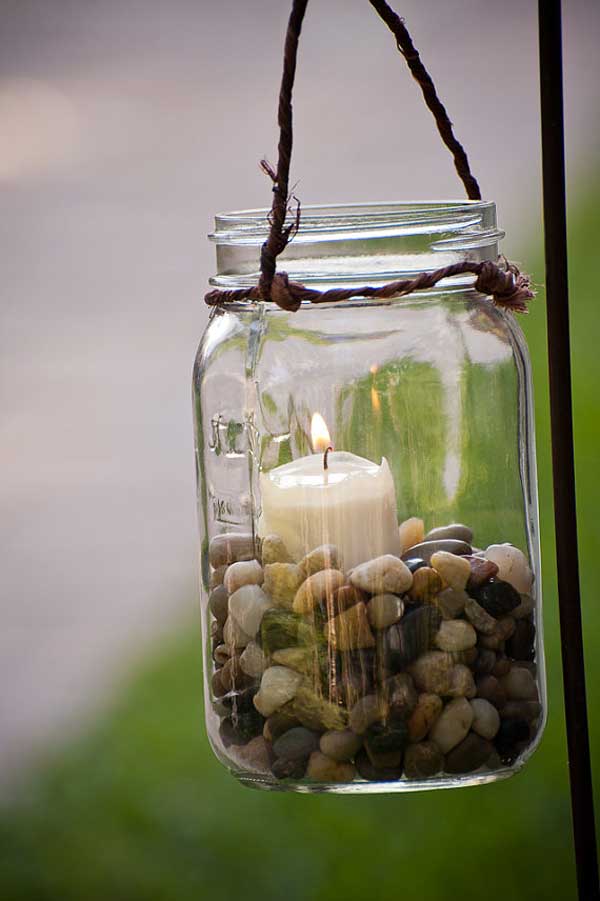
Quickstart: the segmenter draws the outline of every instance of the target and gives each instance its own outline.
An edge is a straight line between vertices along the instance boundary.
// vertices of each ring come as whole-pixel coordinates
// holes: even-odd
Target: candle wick
[[[328,453],[334,450],[333,446],[328,446],[325,451],[324,453],[323,464],[324,470],[327,471],[328,469]]]

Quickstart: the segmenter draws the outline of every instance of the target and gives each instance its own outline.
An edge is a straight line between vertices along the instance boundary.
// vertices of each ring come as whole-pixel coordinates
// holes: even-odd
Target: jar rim
[[[301,243],[347,236],[358,231],[364,235],[390,237],[406,234],[432,233],[454,231],[460,232],[482,224],[482,220],[493,227],[496,239],[503,237],[503,233],[495,229],[495,204],[492,200],[455,200],[413,201],[392,201],[306,205],[301,207],[301,226],[294,243]],[[220,213],[215,216],[215,230],[207,237],[216,244],[249,244],[262,243],[268,235],[270,210],[266,208],[257,208]]]

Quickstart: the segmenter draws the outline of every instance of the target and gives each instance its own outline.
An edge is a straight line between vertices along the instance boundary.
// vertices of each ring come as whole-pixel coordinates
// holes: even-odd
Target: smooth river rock
[[[454,539],[464,542],[468,544],[472,544],[473,538],[473,532],[471,528],[461,523],[453,523],[446,526],[438,527],[431,529],[425,536],[426,541],[445,539]]]
[[[468,560],[455,554],[441,550],[432,554],[430,562],[432,567],[437,571],[448,586],[456,590],[464,590],[471,574],[471,568]]]
[[[258,693],[254,697],[254,706],[263,716],[268,717],[294,697],[302,681],[302,676],[294,671],[282,666],[272,666],[264,671]]]
[[[417,557],[423,559],[429,565],[433,554],[439,551],[443,551],[460,556],[470,555],[472,551],[471,545],[465,542],[453,539],[442,539],[434,541],[426,541],[411,547],[401,555],[403,560]]]
[[[488,701],[482,698],[475,698],[470,701],[474,716],[471,729],[485,739],[492,740],[496,735],[500,727],[500,716],[497,709]]]
[[[333,608],[335,592],[344,584],[344,574],[338,570],[332,569],[325,569],[317,572],[305,580],[296,593],[293,603],[293,611],[300,614],[309,614],[319,605],[323,603]]]
[[[304,580],[304,576],[298,565],[285,562],[276,562],[265,565],[264,570],[263,590],[272,598],[274,605],[291,609],[297,592]]]
[[[469,701],[465,698],[457,698],[452,700],[447,704],[429,732],[429,738],[436,743],[442,752],[446,754],[459,744],[467,736],[474,718],[473,710]]]
[[[426,779],[438,774],[444,769],[444,757],[439,747],[435,742],[429,741],[421,741],[418,743],[410,745],[406,748],[404,759],[404,773],[407,778],[412,779]]]
[[[419,742],[426,737],[434,723],[439,716],[443,708],[443,704],[442,700],[438,695],[431,693],[421,693],[418,697],[416,705],[407,722],[409,739],[412,742]]]
[[[381,594],[373,596],[368,605],[367,610],[369,622],[373,628],[380,630],[390,626],[400,620],[404,611],[404,606],[403,602],[397,595],[391,594]]]
[[[229,619],[233,618],[246,635],[255,638],[260,627],[264,613],[272,606],[272,602],[259,585],[246,584],[235,591],[229,598]]]
[[[226,571],[223,584],[230,595],[237,591],[241,587],[247,585],[262,585],[264,577],[262,565],[256,560],[242,561],[231,564]]]
[[[356,587],[373,595],[390,593],[395,594],[401,594],[408,590],[412,584],[413,575],[403,561],[392,555],[384,555],[359,565],[354,568],[350,576],[350,582]]]
[[[472,625],[464,620],[448,620],[442,622],[435,638],[435,643],[438,648],[443,651],[456,652],[462,651],[473,647],[477,644],[477,634]]]
[[[529,594],[533,581],[533,574],[526,556],[520,549],[508,544],[495,544],[488,547],[484,553],[485,558],[496,564],[499,569],[498,578],[510,584],[521,594]]]
[[[209,561],[212,567],[216,568],[243,560],[252,560],[256,555],[256,543],[253,535],[246,533],[228,533],[216,536],[209,542]]]

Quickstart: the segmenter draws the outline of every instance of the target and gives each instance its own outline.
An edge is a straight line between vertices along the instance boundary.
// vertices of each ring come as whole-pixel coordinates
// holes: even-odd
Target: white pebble
[[[228,568],[225,574],[223,584],[230,595],[243,586],[248,585],[262,585],[264,576],[263,573],[263,568],[257,560],[234,562]]]
[[[519,549],[509,544],[497,544],[488,546],[483,555],[498,566],[499,571],[496,578],[510,583],[521,594],[529,594],[533,581],[533,574],[525,554]]]
[[[302,681],[302,675],[282,666],[272,666],[264,671],[259,691],[253,699],[254,705],[263,716],[268,717],[294,697]]]
[[[496,735],[500,726],[500,716],[497,709],[488,701],[482,698],[475,698],[470,702],[473,710],[474,716],[472,724],[472,730],[487,740],[492,740]]]
[[[464,590],[471,574],[471,568],[468,560],[463,557],[444,551],[438,551],[431,556],[430,564],[439,574],[449,587],[460,591]]]
[[[260,586],[256,585],[245,584],[231,595],[229,599],[229,617],[234,619],[246,635],[254,638],[258,631],[265,611],[271,607],[272,603]]]
[[[388,554],[373,559],[357,566],[353,569],[350,578],[351,584],[371,594],[380,594],[387,593],[402,594],[412,586],[413,575],[404,562],[397,557]]]

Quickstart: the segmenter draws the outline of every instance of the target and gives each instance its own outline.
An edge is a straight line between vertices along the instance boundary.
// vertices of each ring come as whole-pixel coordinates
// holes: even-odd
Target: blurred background
[[[193,898],[303,899],[420,897],[426,899],[575,898],[554,568],[543,287],[523,325],[532,349],[536,381],[550,716],[543,744],[524,772],[509,782],[468,790],[402,796],[346,798],[267,795],[238,787],[210,755],[202,726],[195,497],[190,392],[191,365],[207,315],[201,298],[215,262],[206,237],[215,211],[268,205],[271,191],[257,160],[276,155],[275,113],[283,36],[290,3],[279,0],[0,0],[0,267],[2,291],[0,342],[2,560],[0,659],[0,892],[5,899],[182,899]],[[295,109],[297,134],[292,176],[303,203],[462,197],[461,187],[419,95],[388,33],[364,0],[312,0],[302,41]],[[407,0],[399,7],[448,107],[486,198],[496,200],[507,255],[526,264],[538,284],[543,284],[536,3],[519,0]],[[571,0],[565,5],[565,76],[578,490],[593,758],[598,761],[600,666],[595,649],[600,621],[597,596],[599,486],[597,475],[600,413],[596,265],[600,225],[599,4],[593,0]]]

